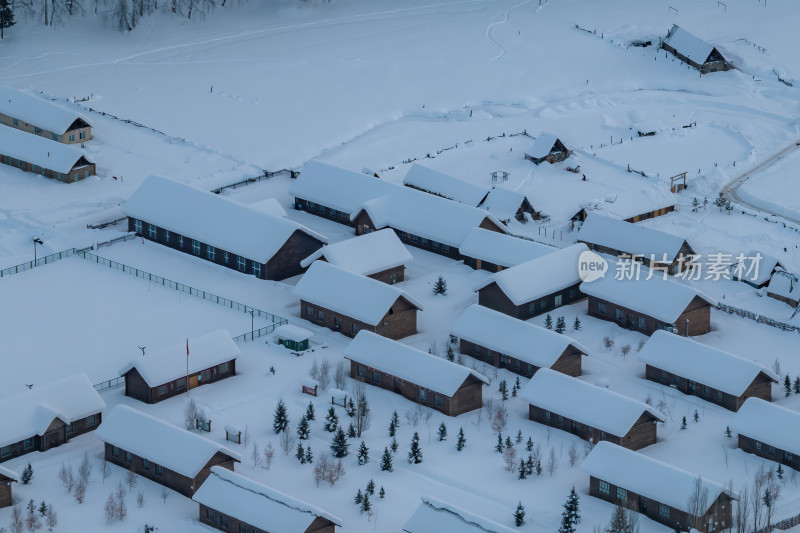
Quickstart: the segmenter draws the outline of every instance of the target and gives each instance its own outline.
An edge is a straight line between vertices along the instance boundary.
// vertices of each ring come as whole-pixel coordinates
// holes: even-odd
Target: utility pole
[[[33,237],[34,251],[34,266],[36,266],[37,256],[37,244],[39,245],[43,245],[43,241],[40,238],[36,237],[34,239]]]
[[[254,340],[254,309],[252,309],[248,311],[251,315],[251,341]]]

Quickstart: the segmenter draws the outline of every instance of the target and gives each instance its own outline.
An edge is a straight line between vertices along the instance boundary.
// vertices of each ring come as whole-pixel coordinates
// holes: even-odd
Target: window
[[[722,391],[717,391],[716,396],[718,402],[722,402],[723,400],[723,395]]]
[[[608,482],[600,480],[599,483],[599,491],[604,494],[609,494],[610,490],[610,488]]]
[[[224,514],[220,513],[219,518],[220,525],[227,528],[228,526],[228,516]]]
[[[57,141],[59,140],[59,136],[55,133],[52,133],[51,135],[53,140]]]
[[[170,237],[170,232],[166,230],[164,232],[165,238],[165,242],[168,243],[169,243]]]
[[[366,375],[366,368],[363,366],[359,365],[357,368],[357,372],[358,376],[365,377]]]
[[[134,227],[135,231],[137,234],[141,234],[142,232],[142,221],[140,220],[135,220],[134,223]]]
[[[597,313],[600,314],[606,314],[606,304],[601,302],[597,302]]]
[[[119,448],[115,446],[112,446],[112,448],[111,452],[113,457],[118,457],[119,455]]]
[[[15,126],[19,126],[19,120],[15,118],[14,120],[13,118],[13,125]]]
[[[559,427],[563,426],[563,422],[564,420],[562,415],[557,415],[557,424]]]
[[[641,315],[638,319],[638,328],[642,330],[646,330],[647,326],[645,317],[641,317]]]
[[[164,395],[167,393],[167,385],[162,385],[157,388],[157,393],[159,396]]]
[[[65,431],[67,435],[71,435],[74,431],[74,429],[73,424],[70,423],[65,426]]]
[[[380,384],[381,382],[381,373],[378,371],[374,371],[373,369],[372,375],[372,379],[375,383]]]
[[[96,415],[89,415],[86,419],[85,425],[88,426],[92,426],[96,424]]]
[[[241,257],[238,257],[237,263],[238,267],[239,270],[243,272],[245,271],[246,263],[245,258]]]
[[[547,307],[547,300],[546,298],[542,298],[541,300],[540,298],[539,305],[540,309],[545,309],[543,308]]]
[[[323,321],[324,323],[325,315],[325,314],[323,310],[319,309],[317,311],[317,320],[319,321]]]
[[[762,443],[759,441],[755,441],[755,448],[757,451],[761,451],[762,447]]]
[[[615,319],[618,320],[623,320],[623,311],[620,309],[615,309]]]
[[[426,401],[427,399],[427,392],[426,390],[422,388],[418,388],[418,398],[423,401]]]
[[[163,474],[163,467],[160,465],[156,464],[155,467],[155,474],[159,476],[162,476]]]
[[[124,458],[126,462],[132,462],[132,457],[130,452],[126,451],[124,453]]]
[[[207,248],[207,258],[212,261],[216,260],[215,259],[215,248],[212,246],[208,245]]]
[[[551,419],[551,412],[546,410],[544,413],[544,416],[545,420],[549,422]]]
[[[24,440],[23,446],[24,450],[29,450],[33,448],[34,444],[34,440],[31,438],[27,439]]]
[[[670,511],[669,507],[663,504],[659,504],[659,515],[668,519],[670,515]]]
[[[569,291],[569,297],[570,299],[574,299],[576,296],[576,289],[574,288],[570,288]]]
[[[86,137],[86,133],[82,131],[80,132],[79,133],[79,138],[80,140],[84,140]]]
[[[206,508],[206,519],[210,521],[215,521],[215,512],[214,510],[210,508]]]
[[[150,469],[150,464],[148,460],[143,458],[141,461],[141,468],[144,470],[149,471]]]
[[[642,496],[639,496],[639,503],[640,507],[645,513],[647,512],[648,504],[648,499]]]
[[[450,252],[450,248],[449,245],[444,244],[443,243],[441,248],[444,253],[448,253]]]
[[[434,397],[434,404],[437,406],[441,407],[443,404],[443,399],[441,395],[435,394]]]
[[[257,276],[255,277],[260,277],[261,275],[261,264],[253,261],[252,265],[253,275]]]
[[[768,446],[768,452],[770,455],[774,455],[775,453],[775,449],[772,445]]]
[[[247,525],[243,523],[240,523],[239,532],[242,533],[247,533]]]
[[[354,323],[352,325],[352,332],[354,335],[360,330],[360,326],[358,324]]]
[[[417,235],[411,234],[410,235],[410,239],[413,244],[417,244],[419,242],[419,238]]]
[[[554,296],[554,305],[555,307],[559,307],[562,305],[563,299],[562,295],[560,294]]]
[[[305,315],[308,317],[313,317],[313,310],[312,306],[308,305],[306,305],[305,310]]]
[[[439,250],[441,246],[439,242],[437,241],[431,241],[431,247],[435,250]]]
[[[222,363],[219,368],[219,372],[222,373],[227,373],[229,370],[229,363],[225,362],[227,363]]]
[[[184,389],[186,386],[186,378],[184,377],[177,380],[176,388],[179,390]]]
[[[73,142],[75,141],[75,137],[74,134],[70,134],[69,137],[69,142]]]
[[[668,379],[667,376],[667,372],[663,370],[661,372],[661,378],[664,382],[665,381]]]
[[[200,253],[200,243],[196,240],[192,239],[192,250],[194,254],[199,255]]]
[[[531,302],[530,304],[529,302],[529,308],[528,308],[531,313],[535,312],[535,306],[536,306],[535,302]]]
[[[182,235],[179,235],[178,240],[179,244],[179,248],[181,248],[182,249],[184,245],[184,239]]]
[[[627,500],[628,495],[627,490],[623,489],[624,488],[617,487],[616,494],[617,499],[623,502],[626,502]]]
[[[784,451],[784,461],[789,464],[791,464],[792,460],[792,455],[790,452],[786,451]]]
[[[149,234],[150,238],[155,239],[157,238],[157,227],[153,224],[149,224]]]
[[[228,252],[226,250],[223,255],[224,263],[227,264],[228,264],[229,260]]]

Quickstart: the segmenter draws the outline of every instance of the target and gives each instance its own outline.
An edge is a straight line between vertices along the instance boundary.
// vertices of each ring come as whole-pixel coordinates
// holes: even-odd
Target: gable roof
[[[752,397],[747,399],[735,415],[733,429],[738,433],[789,452],[796,456],[800,455],[800,413],[782,406],[758,398]]]
[[[226,455],[241,463],[241,456],[232,450],[209,439],[183,429],[124,404],[119,404],[112,409],[95,432],[96,437],[104,442],[147,459],[179,474],[193,479],[218,452]]]
[[[276,337],[297,342],[301,342],[309,339],[314,335],[311,331],[296,325],[287,323],[275,329],[273,333]]]
[[[471,206],[476,207],[484,200],[489,192],[488,188],[482,187],[461,179],[418,164],[414,163],[404,178],[403,184],[411,187]]]
[[[512,533],[515,531],[498,523],[467,511],[458,507],[424,495],[422,501],[409,519],[403,526],[403,531],[410,533]]]
[[[0,476],[3,476],[13,481],[18,482],[20,481],[20,475],[15,472],[11,470],[0,465]]]
[[[550,368],[570,345],[584,354],[588,354],[588,349],[576,341],[567,336],[515,318],[480,305],[474,304],[466,308],[450,333],[460,338],[539,367]]]
[[[466,367],[446,360],[394,340],[390,339],[362,329],[344,350],[345,358],[361,363],[451,398],[471,375],[485,384],[489,384],[488,379],[477,372]]]
[[[363,202],[403,187],[372,176],[341,168],[317,161],[309,161],[303,168],[298,178],[291,181],[289,191],[290,195],[327,206],[346,213],[351,213],[357,210]]]
[[[123,212],[126,216],[152,223],[165,229],[261,263],[267,263],[295,232],[299,231],[323,243],[328,242],[325,237],[296,222],[237,203],[222,196],[201,190],[191,186],[157,176],[149,176],[123,205]]]
[[[716,300],[688,286],[671,280],[655,277],[649,280],[617,280],[614,276],[608,275],[604,278],[591,282],[585,282],[580,285],[580,290],[585,294],[608,301],[645,314],[665,323],[673,324],[689,305],[696,296],[714,306],[718,305]]]
[[[703,66],[714,49],[714,47],[690,33],[676,25],[673,25],[663,42],[673,48],[682,55],[694,62]]]
[[[389,310],[399,298],[403,298],[422,311],[422,305],[402,289],[352,272],[323,261],[315,261],[294,288],[292,293],[295,297],[343,314],[372,326],[378,325]]]
[[[392,268],[404,265],[412,261],[412,256],[392,229],[388,228],[345,240],[322,247],[300,262],[302,267],[308,267],[313,261],[322,258],[329,263],[340,267],[351,272],[368,276]]]
[[[773,381],[778,383],[778,376],[771,371],[757,363],[678,335],[663,330],[654,332],[645,345],[638,354],[638,359],[645,363],[735,396],[741,396],[759,375],[763,374]]]
[[[500,220],[510,220],[514,218],[526,199],[525,195],[502,187],[493,187],[488,194],[480,207],[488,211]]]
[[[187,341],[132,360],[120,370],[119,374],[124,375],[135,368],[149,387],[155,387],[186,376],[235,359],[241,353],[227,331],[219,330]]]
[[[89,164],[83,152],[78,148],[58,142],[52,141],[38,135],[31,134],[5,125],[0,125],[0,151],[3,155],[12,157],[40,167],[64,174],[68,173],[79,164]]]
[[[214,465],[209,476],[192,497],[194,501],[262,530],[274,533],[304,533],[319,516],[338,526],[342,526],[342,520],[314,506],[224,468]]]
[[[42,385],[36,385],[31,389],[10,397],[0,399],[0,447],[15,443],[37,435],[43,435],[52,422],[57,418],[68,424],[91,415],[100,413],[105,410],[106,405],[85,374],[76,374],[57,381]]]
[[[660,422],[664,422],[663,416],[653,408],[644,403],[609,390],[546,368],[542,368],[536,372],[521,392],[521,397],[530,404],[623,438],[643,414],[647,413]]]
[[[585,244],[580,243],[554,251],[532,260],[498,272],[486,279],[476,290],[480,290],[495,282],[506,296],[517,306],[537,299],[580,283],[578,264],[580,254],[589,250]]]
[[[792,300],[800,300],[800,282],[795,275],[787,272],[777,272],[772,277],[768,285],[767,292],[773,294]]]
[[[690,514],[689,500],[694,490],[698,475],[678,468],[647,456],[606,441],[598,442],[581,465],[581,470],[592,476]],[[708,489],[707,508],[702,510],[704,515],[723,493],[734,499],[738,498],[737,494],[729,492],[721,483],[701,478],[702,487]]]
[[[681,237],[635,224],[612,218],[595,213],[589,213],[582,225],[577,236],[579,241],[595,244],[630,254],[643,256],[648,259],[654,257],[656,262],[671,264],[677,257],[686,240]]]
[[[524,154],[536,159],[541,159],[545,157],[550,153],[558,139],[555,135],[547,132],[540,132],[529,149]]]
[[[765,283],[771,279],[773,272],[777,270],[786,271],[785,266],[779,261],[777,257],[767,254],[763,254],[755,250],[751,250],[741,258],[734,256],[734,264],[731,265],[731,271],[734,279],[751,283],[759,286]]]
[[[5,86],[0,86],[0,113],[18,119],[45,130],[58,134],[64,134],[74,122],[79,119],[90,125],[89,120],[83,115],[55,104],[48,100]]]
[[[538,258],[558,250],[558,248],[500,233],[477,227],[470,230],[459,248],[460,253],[465,256],[480,259],[507,268]]]
[[[675,195],[671,193],[665,188],[652,188],[631,190],[612,193],[600,199],[593,200],[583,204],[582,209],[589,213],[595,213],[600,214],[621,220],[625,220],[642,214],[661,209],[675,206]]]
[[[288,215],[284,208],[276,198],[271,198],[271,197],[249,204],[248,206],[253,209],[264,212],[273,216],[280,217],[287,217]]]

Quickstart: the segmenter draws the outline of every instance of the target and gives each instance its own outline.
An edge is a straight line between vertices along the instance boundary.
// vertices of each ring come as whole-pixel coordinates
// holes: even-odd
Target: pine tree
[[[447,437],[447,430],[446,426],[443,421],[439,426],[438,431],[438,439],[441,443],[441,441],[445,441]]]
[[[797,376],[794,382],[794,393],[796,394],[800,394],[800,376]]]
[[[573,326],[573,329],[577,331],[581,330],[581,324],[580,320],[578,316],[576,316],[575,319]]]
[[[447,287],[446,280],[441,276],[439,276],[433,287],[433,293],[436,295],[445,295],[447,291]]]
[[[627,533],[629,524],[627,518],[625,511],[620,505],[616,505],[610,522],[605,531],[608,533]]]
[[[498,433],[498,442],[496,446],[495,445],[495,449],[498,453],[502,453],[504,449],[502,435],[501,433]]]
[[[518,430],[518,432],[515,438],[515,440],[516,444],[520,444],[522,442],[523,436],[521,430]]]
[[[512,397],[516,397],[518,392],[521,388],[519,377],[517,377],[514,385],[512,388]]]
[[[373,479],[370,479],[366,487],[365,494],[374,495],[375,491],[375,484]]]
[[[522,480],[527,478],[527,470],[524,459],[520,459],[520,463],[518,469],[518,479]]]
[[[783,478],[784,471],[781,464],[779,463],[777,468],[776,471],[776,472],[778,479],[782,480]]]
[[[393,470],[392,459],[391,453],[389,451],[388,447],[386,447],[381,460],[380,467],[381,471],[387,471],[391,472]]]
[[[355,427],[352,422],[349,425],[347,432],[347,437],[350,438],[355,438],[356,436],[356,432]]]
[[[707,208],[707,206],[709,202],[708,203],[708,198],[706,197],[704,197],[703,204],[704,209],[706,206]]]
[[[45,517],[49,508],[44,500],[43,499],[38,509],[40,516]]]
[[[361,441],[357,454],[357,460],[359,465],[363,465],[369,462],[368,449],[364,441]]]
[[[349,452],[349,445],[345,433],[339,426],[332,440],[331,446],[330,446],[333,453],[336,458],[342,458],[347,456]]]
[[[446,357],[448,361],[453,362],[455,359],[455,354],[452,345],[448,344],[446,350]]]
[[[347,406],[345,410],[347,415],[352,418],[355,414],[355,405],[351,397],[348,401]]]
[[[297,447],[296,455],[295,456],[301,464],[305,464],[306,460],[305,459],[305,451],[303,447],[302,443],[299,443]]]
[[[538,477],[539,476],[542,474],[543,470],[541,463],[541,461],[537,459],[535,465],[534,464],[534,469]]]
[[[314,407],[312,402],[309,402],[306,413],[305,418],[309,421],[314,421],[315,419],[315,412]]]
[[[556,322],[555,332],[562,334],[565,332],[566,328],[566,322],[564,316],[559,316]]]
[[[526,475],[529,476],[533,474],[534,472],[534,464],[532,455],[529,454],[528,458],[525,463]]]
[[[385,490],[383,486],[382,485],[379,491],[379,498],[383,499],[384,497],[385,499]]]
[[[699,422],[699,415],[697,410],[695,410],[693,416],[695,422]]]
[[[326,417],[326,423],[324,424],[324,428],[326,431],[333,432],[337,430],[338,424],[338,418],[336,414],[333,406],[331,406]]]
[[[692,203],[693,211],[696,212],[700,204],[700,203],[697,198],[698,197],[694,197],[692,201]]]
[[[33,477],[33,470],[30,462],[28,462],[22,473],[20,477],[20,481],[25,485],[29,484]]]
[[[422,452],[419,443],[419,436],[417,432],[415,432],[412,438],[410,450],[408,454],[409,463],[418,464],[422,462]]]
[[[499,391],[501,394],[502,400],[505,401],[508,399],[508,391],[507,384],[506,380],[502,380],[499,385]]]
[[[368,513],[371,509],[371,505],[368,494],[364,494],[363,500],[362,501],[360,510],[362,514],[364,513]]]
[[[15,25],[14,13],[12,7],[12,0],[0,0],[0,39],[4,39],[4,29],[9,28]]]
[[[393,437],[392,441],[390,443],[390,447],[392,451],[396,453],[398,449],[398,444],[396,438]]]
[[[517,507],[514,513],[514,522],[516,527],[520,527],[525,524],[525,510],[523,505],[519,502]]]
[[[785,397],[789,397],[792,393],[792,384],[790,376],[787,374],[784,381]]]
[[[681,425],[680,429],[683,430],[687,429],[687,423],[686,418],[687,417],[683,416]]]
[[[459,429],[459,430],[456,448],[457,448],[457,451],[462,451],[466,444],[466,439],[464,435],[463,428],[463,427]]]
[[[298,425],[297,432],[298,438],[301,440],[305,440],[309,439],[310,435],[310,428],[309,423],[306,417],[302,417]]]
[[[306,463],[310,463],[309,464],[313,462],[313,456],[312,451],[310,445],[306,448],[306,455],[305,459]]]
[[[361,504],[362,500],[363,502],[363,497],[360,487],[355,497],[354,498],[354,502],[357,504]]]
[[[725,433],[726,437],[731,438],[731,431],[729,426],[726,426],[726,428]]]
[[[531,437],[529,436],[528,440],[526,442],[526,451],[531,452],[533,448],[534,444]]]
[[[714,201],[714,205],[718,207],[721,213],[723,207],[725,207],[727,201],[724,197],[722,192],[720,192],[718,196]]]
[[[513,447],[513,444],[510,437],[511,436],[507,436],[505,440],[505,448],[507,449]]]
[[[564,509],[562,513],[562,523],[557,533],[575,533],[575,526],[580,523],[579,504],[579,499],[573,485],[573,487],[564,505]]]
[[[553,322],[552,318],[550,314],[547,314],[545,320],[545,325],[546,329],[553,329]]]
[[[273,429],[276,434],[278,434],[286,430],[289,422],[288,417],[286,406],[282,399],[280,399],[277,406],[274,414]]]
[[[394,411],[390,422],[389,429],[389,437],[395,437],[397,428],[399,427],[399,417],[397,411]]]

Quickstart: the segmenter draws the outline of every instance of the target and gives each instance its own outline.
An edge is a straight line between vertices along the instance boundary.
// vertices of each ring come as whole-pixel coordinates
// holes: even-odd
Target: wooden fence
[[[728,305],[718,302],[717,307],[719,310],[745,318],[753,320],[757,322],[781,329],[785,331],[793,331],[800,332],[800,327],[784,322],[773,319],[769,317],[740,308]]]

